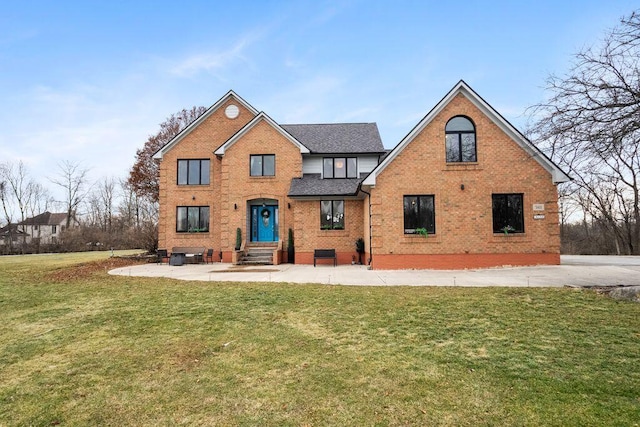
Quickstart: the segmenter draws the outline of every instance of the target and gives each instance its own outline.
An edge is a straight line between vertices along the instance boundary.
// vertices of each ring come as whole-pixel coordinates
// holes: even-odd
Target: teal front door
[[[278,210],[276,206],[252,206],[251,212],[252,234],[252,241],[267,242],[273,242],[278,241],[278,218],[277,220]]]

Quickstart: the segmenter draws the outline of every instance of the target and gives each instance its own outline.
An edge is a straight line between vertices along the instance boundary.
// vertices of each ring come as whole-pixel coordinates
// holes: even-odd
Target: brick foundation
[[[530,254],[516,253],[511,254],[426,254],[422,255],[408,254],[398,255],[394,254],[388,255],[374,255],[372,265],[373,269],[426,269],[447,270],[483,268],[507,266],[560,265],[560,255],[556,253],[534,253]]]

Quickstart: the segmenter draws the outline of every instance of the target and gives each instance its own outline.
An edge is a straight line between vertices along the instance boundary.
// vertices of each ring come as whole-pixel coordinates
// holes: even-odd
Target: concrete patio
[[[561,266],[511,267],[468,270],[369,270],[366,266],[354,265],[345,265],[334,267],[328,264],[319,266],[283,264],[275,266],[239,266],[223,263],[171,266],[164,264],[147,264],[116,269],[108,273],[115,275],[172,278],[176,279],[201,281],[311,283],[336,285],[387,286],[463,286],[470,287],[493,286],[532,287],[552,287],[575,286],[583,287],[632,285],[640,287],[640,256],[570,256],[561,256]]]

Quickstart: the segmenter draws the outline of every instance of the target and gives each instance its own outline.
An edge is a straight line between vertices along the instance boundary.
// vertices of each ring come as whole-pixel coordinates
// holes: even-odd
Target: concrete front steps
[[[246,246],[245,254],[240,259],[239,264],[244,265],[273,265],[273,252],[277,249],[277,245],[260,243],[252,243]]]

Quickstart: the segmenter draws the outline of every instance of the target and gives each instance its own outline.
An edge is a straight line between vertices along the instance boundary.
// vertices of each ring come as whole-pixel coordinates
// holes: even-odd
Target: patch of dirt
[[[68,267],[63,268],[53,272],[48,275],[49,279],[59,282],[68,282],[90,277],[96,273],[101,272],[107,272],[113,269],[132,265],[136,265],[148,262],[146,258],[129,258],[113,257],[103,260],[83,263]]]

